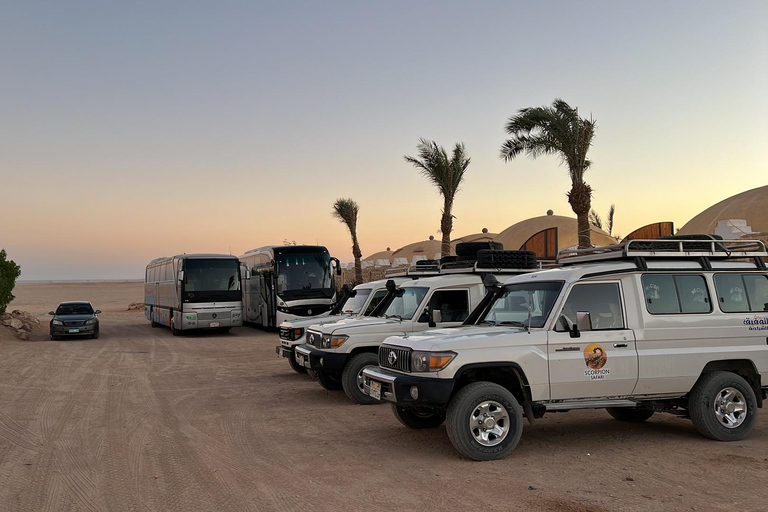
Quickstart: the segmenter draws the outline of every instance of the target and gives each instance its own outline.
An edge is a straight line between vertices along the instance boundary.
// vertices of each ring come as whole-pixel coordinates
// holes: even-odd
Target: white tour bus
[[[237,257],[229,255],[207,254],[186,254],[155,259],[147,265],[145,275],[145,315],[155,328],[160,325],[169,326],[173,334],[177,335],[182,331],[192,329],[212,329],[228,330],[232,327],[242,325],[242,297],[240,263]]]
[[[245,321],[267,328],[277,328],[282,322],[308,316],[315,316],[330,310],[336,301],[334,270],[334,263],[337,275],[341,275],[341,268],[338,259],[331,257],[324,246],[289,245],[287,246],[267,246],[246,252],[240,259],[250,270],[250,277],[244,280],[244,299]]]

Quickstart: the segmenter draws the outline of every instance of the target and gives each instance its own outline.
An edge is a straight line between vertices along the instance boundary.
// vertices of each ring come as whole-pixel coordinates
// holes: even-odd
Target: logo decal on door
[[[608,357],[606,351],[601,345],[593,343],[588,345],[584,350],[583,354],[587,368],[584,373],[584,374],[592,380],[601,380],[610,374],[610,370],[603,367],[606,365]]]

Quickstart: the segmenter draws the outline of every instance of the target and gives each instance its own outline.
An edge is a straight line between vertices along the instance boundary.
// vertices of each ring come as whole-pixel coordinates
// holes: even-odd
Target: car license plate
[[[79,333],[79,328],[69,328],[68,332],[71,333]]]
[[[218,322],[210,322],[209,325],[209,327],[219,327],[220,325],[220,323]]]
[[[305,361],[305,357],[304,356],[300,354],[296,354],[296,359],[299,365],[304,366]]]
[[[370,396],[375,399],[380,400],[381,400],[381,383],[377,381],[371,379],[369,388],[370,390]]]

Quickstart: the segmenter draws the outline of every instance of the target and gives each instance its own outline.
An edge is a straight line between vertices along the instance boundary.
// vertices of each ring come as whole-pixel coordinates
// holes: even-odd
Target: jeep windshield
[[[408,319],[412,319],[415,314],[418,307],[428,292],[428,288],[409,287],[407,288],[402,288],[396,292],[395,296],[385,311],[384,316],[388,318]]]
[[[353,291],[354,295],[349,297],[343,307],[342,312],[346,314],[350,314],[355,315],[359,314],[368,297],[372,291],[371,289],[361,289]]]
[[[507,285],[501,294],[486,312],[479,323],[494,325],[510,325],[524,327],[539,328],[543,327],[564,284],[562,281],[550,282],[538,282]]]

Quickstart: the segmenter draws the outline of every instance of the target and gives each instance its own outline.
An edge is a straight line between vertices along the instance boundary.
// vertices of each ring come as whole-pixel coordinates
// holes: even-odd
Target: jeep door
[[[594,283],[578,283],[572,286],[560,312],[555,316],[556,322],[554,329],[549,332],[548,347],[549,373],[551,400],[565,399],[594,398],[632,395],[638,378],[638,360],[634,332],[627,327],[624,303],[622,299],[621,283],[617,280]],[[582,317],[583,325],[572,328],[577,322],[578,317]]]

